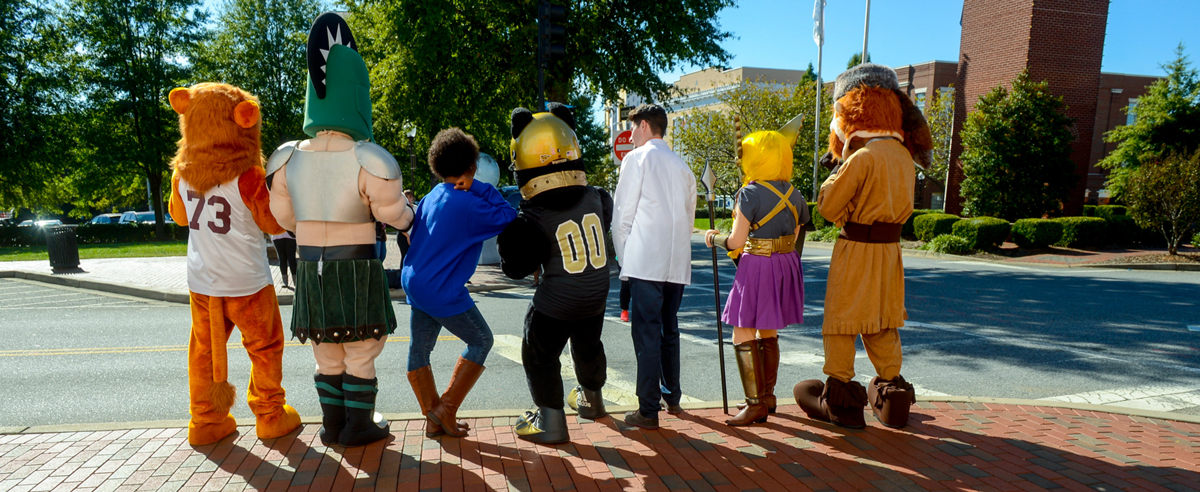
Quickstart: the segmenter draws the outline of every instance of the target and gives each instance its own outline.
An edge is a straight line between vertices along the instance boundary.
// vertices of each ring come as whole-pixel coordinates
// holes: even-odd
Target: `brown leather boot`
[[[746,397],[746,405],[736,416],[731,419],[726,420],[726,424],[732,426],[744,426],[756,423],[766,422],[768,413],[766,405],[762,403],[761,399],[764,394],[765,377],[762,351],[759,346],[759,340],[753,340],[734,346],[740,377]]]
[[[441,401],[437,391],[432,371],[430,366],[426,366],[407,373],[409,380],[419,404],[422,414],[427,416]],[[435,438],[444,434],[440,425],[427,418],[425,428],[425,437]],[[465,433],[468,428],[466,423],[460,423],[460,430]]]
[[[441,397],[440,404],[428,413],[426,417],[440,426],[443,432],[452,437],[464,437],[468,435],[466,424],[456,421],[456,412],[465,397],[473,387],[485,368],[460,356],[457,362],[448,385]]]
[[[795,385],[793,392],[798,405],[811,419],[834,423],[840,426],[855,429],[865,428],[864,410],[867,402],[866,390],[860,383],[853,381],[846,383],[830,376],[825,383],[818,380],[803,381]]]
[[[867,389],[868,393],[868,400],[876,417],[883,425],[893,428],[901,428],[907,425],[911,405],[916,403],[915,391],[911,383],[906,382],[902,376],[898,375],[893,380],[887,380],[876,377],[872,379]]]
[[[774,391],[777,381],[777,377],[780,355],[778,341],[777,337],[758,339],[760,349],[763,355],[765,382],[765,393],[761,400],[767,406],[768,412],[772,414],[776,413],[777,401]],[[748,404],[740,402],[737,406],[738,411],[744,409]]]

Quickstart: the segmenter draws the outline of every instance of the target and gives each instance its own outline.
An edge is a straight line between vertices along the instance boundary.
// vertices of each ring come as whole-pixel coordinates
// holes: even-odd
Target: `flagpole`
[[[814,7],[814,40],[818,46],[818,65],[816,85],[815,115],[813,169],[813,191],[810,198],[816,202],[819,192],[819,167],[821,144],[820,138],[821,128],[821,95],[823,87],[822,69],[823,65],[824,17],[825,0],[816,0]]]
[[[864,27],[864,33],[863,48],[860,63],[867,63],[868,59],[868,43],[869,21],[871,0],[866,0],[866,13]]]

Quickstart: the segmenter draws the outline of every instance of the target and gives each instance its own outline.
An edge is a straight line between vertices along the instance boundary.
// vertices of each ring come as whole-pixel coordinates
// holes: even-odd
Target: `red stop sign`
[[[634,145],[632,141],[632,132],[628,130],[618,134],[613,144],[613,151],[618,161],[622,161],[627,154],[634,149]]]

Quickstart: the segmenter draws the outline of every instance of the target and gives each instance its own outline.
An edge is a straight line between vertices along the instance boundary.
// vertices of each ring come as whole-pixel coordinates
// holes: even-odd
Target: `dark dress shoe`
[[[649,430],[658,430],[659,426],[658,418],[645,417],[637,410],[625,413],[624,417],[624,421],[626,424]]]

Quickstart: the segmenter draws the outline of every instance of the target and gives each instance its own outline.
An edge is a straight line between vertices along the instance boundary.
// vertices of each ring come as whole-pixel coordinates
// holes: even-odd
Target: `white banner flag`
[[[823,46],[824,40],[824,8],[827,0],[815,0],[813,17],[814,23],[814,31],[813,35],[815,43],[819,46]]]

